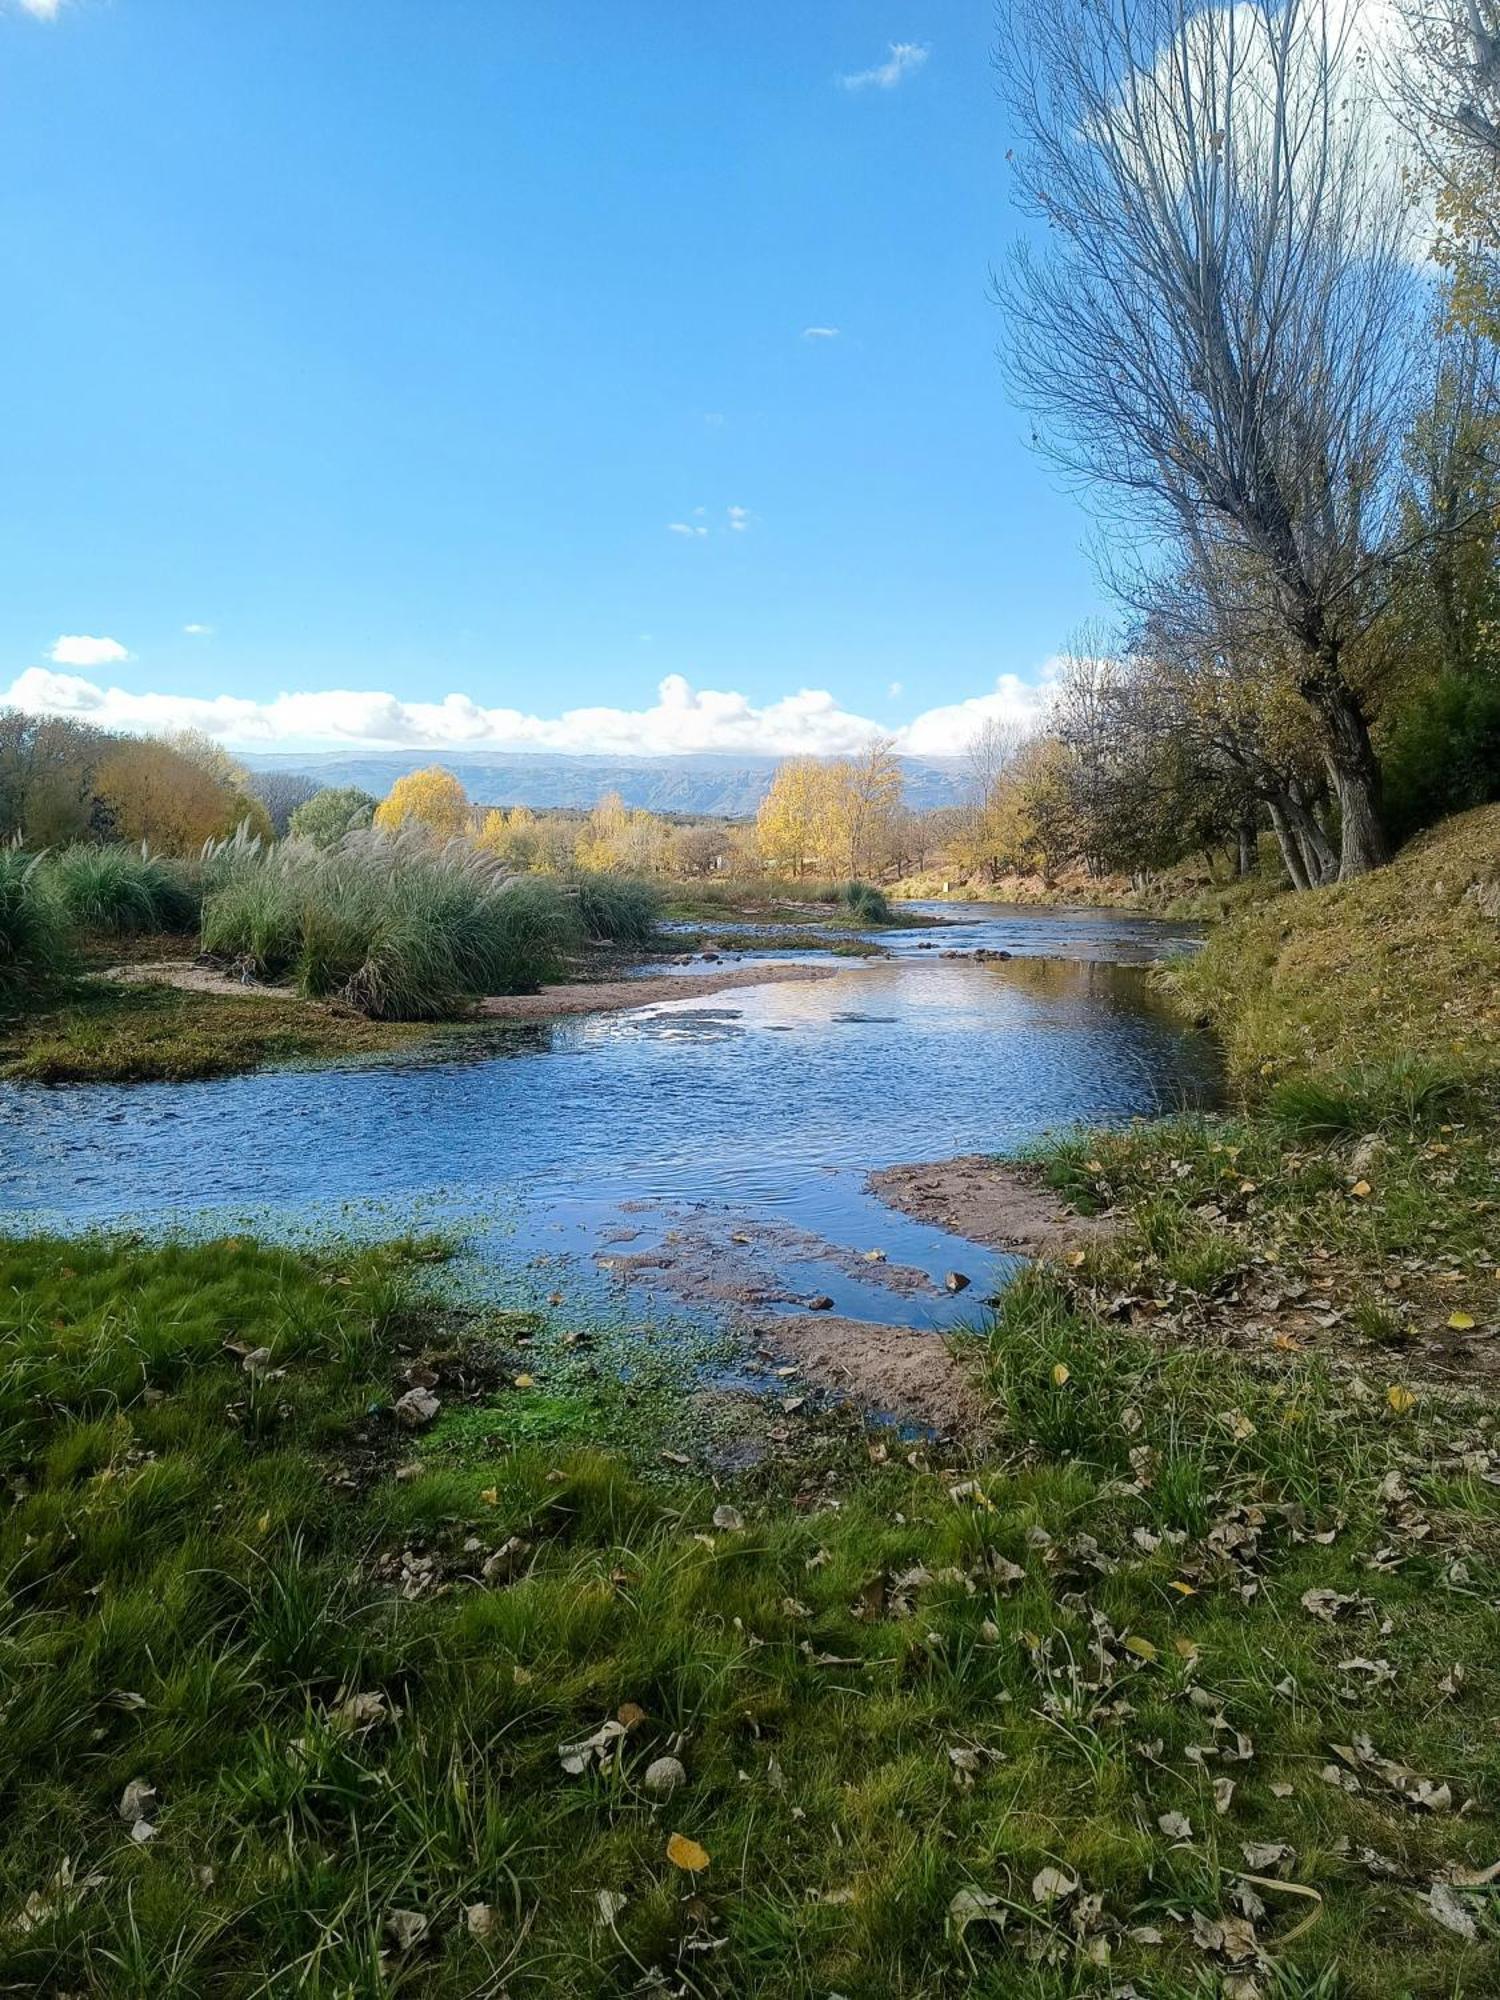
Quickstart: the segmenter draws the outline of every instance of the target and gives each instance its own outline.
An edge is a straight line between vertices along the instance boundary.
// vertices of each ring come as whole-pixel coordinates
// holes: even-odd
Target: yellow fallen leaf
[[[669,1837],[666,1849],[666,1857],[674,1866],[689,1872],[697,1872],[707,1869],[710,1864],[710,1855],[700,1844],[676,1832]]]
[[[1051,1378],[1055,1387],[1063,1387],[1070,1378],[1070,1370],[1066,1364],[1057,1362],[1052,1369]]]
[[[1472,1315],[1462,1310],[1457,1310],[1449,1316],[1447,1323],[1448,1327],[1454,1330],[1463,1331],[1471,1330],[1476,1323]]]
[[[524,1372],[517,1375],[514,1379],[514,1386],[519,1389],[528,1389],[535,1386],[535,1378],[529,1373]]]
[[[1086,1253],[1082,1250],[1075,1250],[1067,1254],[1066,1263],[1073,1268],[1081,1267],[1086,1259]]]
[[[1125,1649],[1143,1660],[1154,1661],[1158,1656],[1157,1648],[1151,1641],[1143,1637],[1132,1635],[1123,1640]]]
[[[1398,1415],[1406,1413],[1414,1407],[1418,1399],[1414,1392],[1402,1385],[1394,1384],[1387,1389],[1386,1400],[1391,1410]]]
[[[491,1486],[481,1490],[480,1499],[485,1505],[493,1507],[498,1505],[498,1487]]]
[[[1197,1659],[1199,1652],[1199,1648],[1196,1642],[1184,1637],[1176,1637],[1173,1642],[1175,1652],[1185,1661],[1191,1662]]]
[[[1170,1580],[1168,1587],[1183,1597],[1189,1597],[1197,1593],[1194,1587],[1179,1580]]]
[[[1351,1189],[1351,1194],[1355,1197],[1363,1199],[1369,1196],[1372,1192],[1371,1184],[1367,1180],[1361,1179],[1355,1183]]]

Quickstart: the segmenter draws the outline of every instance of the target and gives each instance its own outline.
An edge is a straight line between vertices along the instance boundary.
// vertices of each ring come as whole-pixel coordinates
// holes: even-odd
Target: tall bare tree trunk
[[[1236,871],[1239,879],[1244,879],[1254,872],[1257,863],[1256,827],[1254,817],[1248,815],[1240,819],[1237,829],[1237,844]]]
[[[1306,890],[1311,886],[1301,846],[1291,826],[1283,802],[1275,798],[1267,801],[1273,831],[1277,839],[1285,868],[1295,890]]]
[[[1384,864],[1391,854],[1382,818],[1382,778],[1362,706],[1342,673],[1336,642],[1326,641],[1316,652],[1298,687],[1319,720],[1326,769],[1339,807],[1341,846],[1338,879],[1349,880]]]

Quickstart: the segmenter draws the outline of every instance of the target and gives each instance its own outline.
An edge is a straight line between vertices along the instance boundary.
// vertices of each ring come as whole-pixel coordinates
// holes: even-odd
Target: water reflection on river
[[[188,1085],[12,1087],[0,1094],[0,1203],[14,1218],[69,1227],[128,1220],[148,1228],[347,1226],[385,1229],[459,1221],[510,1251],[587,1253],[619,1229],[623,1211],[647,1234],[690,1212],[780,1221],[854,1248],[871,1243],[937,1274],[955,1259],[954,1240],[894,1215],[863,1192],[864,1174],[890,1162],[1015,1147],[1048,1128],[1204,1103],[1216,1088],[1212,1050],[1169,1017],[1139,966],[1041,957],[979,962],[908,950],[813,983],[764,985],[617,1014],[508,1029],[444,1056],[276,1072]],[[940,1323],[953,1308],[937,1294],[919,1313],[872,1285],[819,1268],[806,1282],[833,1295],[842,1310]],[[1117,950],[1138,951],[1144,941],[1127,919],[1109,917]],[[964,912],[966,946],[997,935]],[[970,1272],[1002,1268],[967,1251]]]

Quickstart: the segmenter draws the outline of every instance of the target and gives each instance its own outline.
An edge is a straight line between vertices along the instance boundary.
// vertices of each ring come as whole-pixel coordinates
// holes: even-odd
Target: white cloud
[[[872,88],[887,90],[894,88],[926,63],[930,50],[924,45],[910,42],[889,44],[889,57],[884,63],[856,73],[842,75],[838,81],[844,89],[854,91]]]
[[[182,630],[187,636],[201,637],[212,636],[214,628],[209,624],[198,622],[189,622],[183,626]]]
[[[831,340],[839,337],[840,329],[832,326],[816,325],[810,325],[803,329],[802,338],[812,340]]]
[[[889,683],[887,692],[890,699],[897,699],[904,693],[904,683],[899,680],[894,680]]]
[[[962,754],[988,720],[995,720],[1027,731],[1039,727],[1045,716],[1060,663],[1054,658],[1045,663],[1034,683],[1013,674],[1001,674],[991,692],[956,703],[924,711],[898,733],[899,746],[913,755],[942,756]]]
[[[132,692],[38,666],[23,672],[0,698],[0,705],[73,717],[107,728],[142,732],[195,728],[240,748],[390,747],[432,749],[495,749],[651,755],[697,752],[837,755],[857,750],[885,732],[876,720],[842,708],[829,691],[805,688],[758,706],[740,692],[696,689],[679,674],[660,681],[653,706],[637,709],[581,707],[550,718],[501,707],[486,707],[458,692],[436,702],[405,702],[384,691],[336,690],[280,694],[265,702],[227,695],[200,697]],[[923,756],[959,755],[989,716],[1026,725],[1039,720],[1047,700],[1046,669],[1039,685],[1003,674],[991,692],[921,714],[896,735],[899,749]]]
[[[82,635],[61,635],[49,650],[48,658],[60,665],[90,668],[122,662],[132,658],[127,649],[113,638]]]
[[[731,505],[726,509],[730,529],[734,532],[743,532],[747,530],[750,522],[749,510],[741,506]]]
[[[61,0],[19,0],[19,5],[29,14],[38,19],[49,20],[55,19],[60,10]]]
[[[699,537],[706,536],[709,532],[706,526],[699,524],[692,524],[685,522],[673,522],[668,524],[668,532],[678,535],[692,537]]]

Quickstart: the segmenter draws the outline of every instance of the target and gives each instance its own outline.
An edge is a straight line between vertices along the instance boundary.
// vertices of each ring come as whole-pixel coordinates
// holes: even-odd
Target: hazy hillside
[[[753,814],[766,791],[779,759],[717,755],[627,758],[491,752],[359,752],[247,754],[241,760],[254,769],[303,773],[327,785],[355,785],[381,797],[403,773],[437,762],[456,772],[475,801],[487,805],[525,804],[534,807],[591,807],[605,792],[618,791],[629,805],[664,812],[735,817]],[[909,805],[920,811],[959,802],[966,774],[960,760],[902,759]]]

